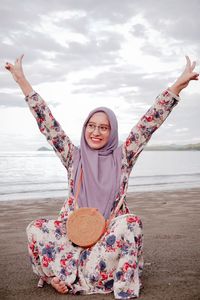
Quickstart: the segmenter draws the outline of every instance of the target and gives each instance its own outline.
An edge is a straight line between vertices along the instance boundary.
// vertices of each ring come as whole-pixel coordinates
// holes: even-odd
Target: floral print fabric
[[[120,189],[114,202],[112,212],[117,205],[122,196],[124,199],[124,203],[121,208],[116,217],[109,226],[108,230],[94,246],[88,249],[84,249],[73,244],[68,240],[66,232],[66,222],[69,215],[74,210],[73,175],[73,153],[76,149],[57,121],[55,119],[45,102],[37,93],[33,92],[25,98],[32,113],[36,119],[40,130],[45,136],[65,167],[68,173],[69,196],[64,203],[57,220],[52,220],[42,219],[33,221],[27,228],[28,242],[28,247],[34,273],[48,282],[53,276],[57,276],[66,283],[72,293],[80,292],[84,294],[101,293],[107,293],[114,292],[115,299],[126,299],[138,297],[140,289],[140,276],[143,268],[142,249],[142,224],[140,218],[130,213],[126,203],[126,193],[128,185],[128,179],[132,169],[139,155],[155,130],[161,125],[178,102],[179,97],[166,90],[157,97],[154,104],[132,129],[124,144],[120,146],[122,151],[122,161]]]

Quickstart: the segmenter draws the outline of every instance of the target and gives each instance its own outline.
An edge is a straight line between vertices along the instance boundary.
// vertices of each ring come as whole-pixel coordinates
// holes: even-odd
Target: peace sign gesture
[[[180,83],[183,87],[184,88],[189,84],[190,80],[198,80],[199,75],[196,71],[195,73],[194,70],[196,65],[196,61],[191,62],[190,58],[187,55],[186,58],[187,61],[185,69],[182,74],[178,80],[180,81]]]
[[[194,71],[196,65],[196,61],[191,62],[190,58],[187,56],[186,55],[186,60],[187,60],[185,68],[182,74],[181,75],[177,80],[170,88],[170,90],[176,94],[179,94],[182,89],[186,88],[191,80],[198,80],[199,78],[199,73],[198,73]]]
[[[8,62],[6,62],[5,67],[12,75],[14,79],[18,84],[22,90],[22,91],[26,97],[33,89],[32,88],[32,87],[25,77],[22,66],[22,60],[24,56],[25,55],[21,55],[20,57],[16,59],[14,64],[12,64]]]
[[[10,62],[6,62],[5,67],[12,75],[15,81],[18,82],[23,78],[25,77],[24,74],[22,66],[22,60],[24,55],[21,55],[20,57],[16,59],[14,64],[8,63]]]

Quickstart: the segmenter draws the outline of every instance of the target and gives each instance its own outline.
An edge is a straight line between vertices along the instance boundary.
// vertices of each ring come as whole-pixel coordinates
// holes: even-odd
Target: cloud
[[[27,106],[25,102],[25,101],[22,96],[18,95],[15,93],[11,94],[5,93],[0,93],[0,107],[4,108],[7,107],[23,107]]]
[[[180,133],[185,133],[185,132],[189,131],[189,129],[185,127],[181,128],[179,128],[174,131]]]
[[[200,21],[199,17],[200,3],[198,0],[185,1],[177,0],[160,1],[156,2],[156,8],[155,5],[155,1],[151,0],[147,2],[143,0],[139,2],[141,4],[140,8],[142,13],[144,17],[155,29],[159,29],[160,32],[167,37],[173,38],[182,42],[191,42],[198,43],[199,37],[199,33]]]
[[[156,133],[154,137],[155,141],[167,141],[173,143],[189,143],[191,140],[195,142],[199,142],[199,130],[200,126],[199,117],[198,118],[200,107],[199,98],[200,94],[191,95],[186,92],[184,92],[181,97],[180,103],[176,106],[171,114],[162,126]],[[168,123],[173,124],[174,127],[168,128]]]
[[[196,0],[178,0],[158,1],[152,0],[136,2],[132,0],[123,1],[119,0],[98,1],[90,0],[77,0],[21,1],[16,3],[10,0],[1,0],[0,36],[1,40],[1,63],[2,67],[0,71],[1,81],[0,106],[3,115],[9,112],[12,107],[19,110],[26,105],[16,84],[3,67],[7,60],[13,62],[16,56],[25,53],[23,62],[25,74],[35,89],[41,91],[53,106],[58,106],[62,103],[62,99],[84,99],[79,106],[80,111],[83,112],[83,106],[89,107],[90,101],[95,103],[108,100],[109,105],[115,107],[120,120],[123,124],[123,132],[132,126],[133,119],[137,120],[152,103],[156,95],[173,82],[184,67],[184,57],[186,53],[197,59],[200,51],[199,34],[200,21],[199,16],[200,1]],[[169,118],[172,125],[171,130],[165,124],[155,136],[155,141],[168,140],[197,139],[198,135],[197,125],[199,106],[199,92],[190,88],[192,100],[178,106]],[[188,132],[182,132],[182,137],[179,131],[187,126]],[[75,107],[69,102],[69,107]],[[184,125],[186,118],[188,123]],[[186,97],[190,96],[186,93]]]

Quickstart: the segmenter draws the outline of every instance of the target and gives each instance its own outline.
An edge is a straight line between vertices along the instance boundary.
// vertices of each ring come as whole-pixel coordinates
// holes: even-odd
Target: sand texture
[[[171,300],[200,300],[200,189],[183,190],[160,192],[131,193],[128,197],[129,206],[135,214],[139,215],[142,219],[144,227],[144,249],[145,267],[143,275],[143,287],[139,299],[150,300]],[[27,242],[25,230],[26,226],[34,219],[41,217],[56,218],[64,200],[65,199],[47,199],[43,200],[13,201],[0,202],[0,283],[0,299],[4,300],[8,299],[25,300],[42,299],[55,300],[60,299],[73,300],[90,299],[101,300],[105,299],[109,300],[114,298],[113,294],[105,295],[89,295],[85,296],[61,295],[56,293],[51,286],[47,285],[43,288],[37,288],[37,279],[32,271],[27,251]]]

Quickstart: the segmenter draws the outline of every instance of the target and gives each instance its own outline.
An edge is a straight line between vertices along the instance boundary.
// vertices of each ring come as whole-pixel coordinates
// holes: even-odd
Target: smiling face
[[[86,126],[85,131],[85,139],[88,145],[91,149],[95,149],[97,150],[103,148],[107,143],[109,139],[110,131],[110,126],[109,121],[107,115],[103,112],[95,112],[89,120]]]

